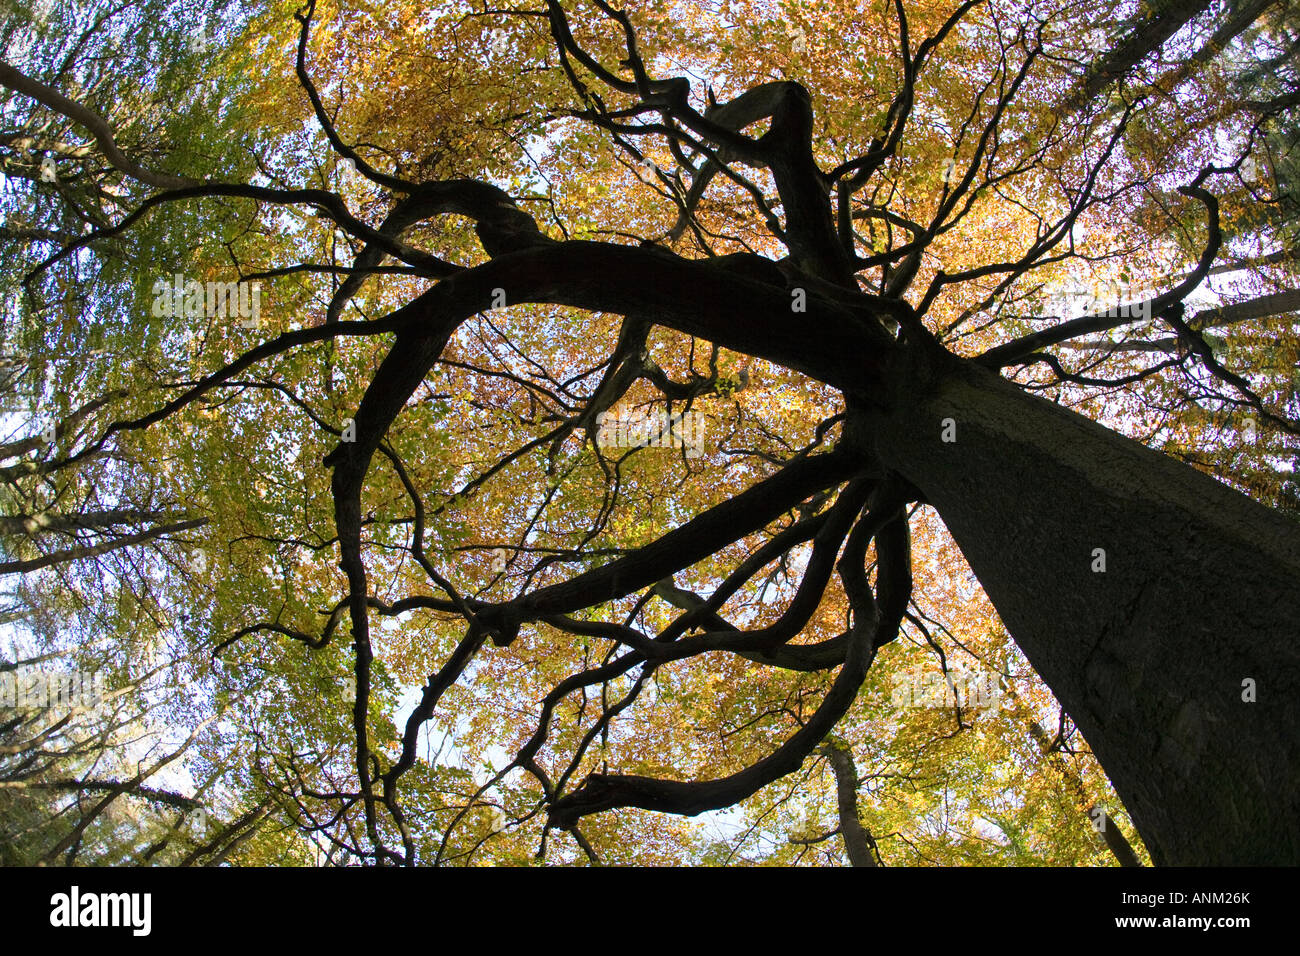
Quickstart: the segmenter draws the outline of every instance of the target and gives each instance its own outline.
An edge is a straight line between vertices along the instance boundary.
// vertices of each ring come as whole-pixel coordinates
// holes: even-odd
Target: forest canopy
[[[1296,781],[1295,726],[1253,683],[1294,673],[1295,650],[1277,651],[1300,577],[1300,7],[1293,0],[0,0],[0,863],[314,865],[1138,865],[1300,855],[1294,820],[1275,838],[1279,803],[1251,802],[1261,742],[1278,742],[1275,769],[1258,769],[1258,791],[1282,794]],[[1218,827],[1156,808],[1184,790]],[[1217,746],[1254,705],[1245,757]],[[1195,602],[1241,619],[1239,634]]]

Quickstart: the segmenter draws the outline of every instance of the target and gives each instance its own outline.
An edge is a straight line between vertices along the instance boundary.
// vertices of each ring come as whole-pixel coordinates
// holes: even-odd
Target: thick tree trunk
[[[881,459],[913,483],[942,517],[1016,641],[1085,735],[1130,813],[1157,865],[1298,864],[1300,854],[1300,526],[1196,471],[1048,401],[1029,395],[992,373],[964,361],[936,372],[915,359],[910,368],[897,368],[881,403],[866,413]]]

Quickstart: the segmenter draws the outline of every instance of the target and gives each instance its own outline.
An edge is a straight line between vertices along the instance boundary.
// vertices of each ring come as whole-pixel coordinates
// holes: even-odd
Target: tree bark
[[[850,863],[853,867],[873,867],[878,866],[871,850],[872,845],[869,832],[863,827],[858,814],[858,803],[857,794],[859,782],[852,754],[832,741],[822,747],[830,764],[836,781],[837,803],[841,834]]]
[[[1157,865],[1297,864],[1300,860],[1300,646],[1300,525],[1206,476],[1055,404],[1036,397],[970,362],[925,358],[910,348],[865,416],[882,460],[912,483],[941,515],[1015,640],[1085,735],[1126,806]],[[1246,702],[1248,680],[1256,687],[1257,702]],[[944,442],[945,418],[956,428]],[[1093,570],[1101,554],[1104,550],[1105,571]]]

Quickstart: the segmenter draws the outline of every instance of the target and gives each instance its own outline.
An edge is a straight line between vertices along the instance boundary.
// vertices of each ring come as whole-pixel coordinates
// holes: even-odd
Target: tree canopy
[[[1296,292],[1300,10],[1292,0],[892,0],[420,3],[409,0],[0,0],[0,297],[0,572],[6,592],[0,768],[4,863],[1129,865],[1254,859],[1268,841],[1294,863],[1296,733],[1274,701],[1294,683],[1295,650],[1277,650],[1300,576],[1300,292]],[[101,674],[110,702],[78,711],[20,694],[54,671]],[[1175,772],[1200,783],[1205,820],[1174,820]],[[1195,630],[1222,631],[1198,600],[1242,624],[1211,645]],[[1227,675],[1180,698],[1184,667]],[[1238,787],[1236,759],[1267,763],[1277,765]],[[1241,758],[1215,746],[1249,720]],[[1232,816],[1226,837],[1187,836]]]

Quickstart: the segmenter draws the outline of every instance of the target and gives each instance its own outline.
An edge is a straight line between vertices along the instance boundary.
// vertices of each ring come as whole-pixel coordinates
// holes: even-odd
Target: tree
[[[26,260],[24,337],[110,344],[125,361],[66,368],[38,396],[78,419],[53,445],[25,437],[40,464],[10,482],[15,530],[41,509],[47,534],[145,522],[121,547],[148,545],[160,599],[182,640],[214,651],[205,686],[255,744],[257,782],[235,783],[334,853],[378,863],[521,860],[558,830],[592,861],[627,859],[616,820],[636,821],[640,859],[668,858],[699,838],[677,818],[749,803],[786,778],[804,781],[776,802],[804,815],[773,861],[842,835],[848,860],[864,865],[904,853],[906,811],[961,837],[960,857],[1032,861],[1048,817],[1132,821],[1156,864],[1278,863],[1300,860],[1295,622],[1300,616],[1300,535],[1285,490],[1297,434],[1295,258],[1260,217],[1286,181],[1265,160],[1268,117],[1292,115],[1291,89],[1248,100],[1209,63],[1251,78],[1243,46],[1260,28],[1290,38],[1289,4],[980,3],[782,6],[751,0],[662,11],[549,0],[518,8],[308,2],[228,5],[222,21],[185,20],[189,4],[154,3],[127,53],[111,8],[49,27],[44,55],[5,41],[7,211]],[[955,706],[924,720],[883,706],[879,687],[904,664],[906,642],[937,660]],[[1030,797],[1003,801],[1005,769],[1067,747],[1076,726],[1124,804],[1115,808],[1090,764],[1057,761]],[[1019,686],[1011,716],[970,710],[948,664],[960,652]],[[939,803],[908,785],[861,803],[858,764],[912,768]],[[931,761],[913,731],[953,718],[953,748]],[[103,554],[86,542],[21,567],[42,572]],[[1015,644],[1010,647],[975,593],[952,595],[966,563]],[[819,787],[835,795],[837,826],[816,825]],[[1052,706],[1019,655],[1061,705],[1060,735],[1042,729]],[[941,773],[943,760],[971,762],[974,784]],[[1075,858],[1104,852],[1087,831]],[[189,563],[167,538],[186,531]],[[1104,844],[1132,864],[1127,839]],[[57,302],[64,321],[35,320]]]

